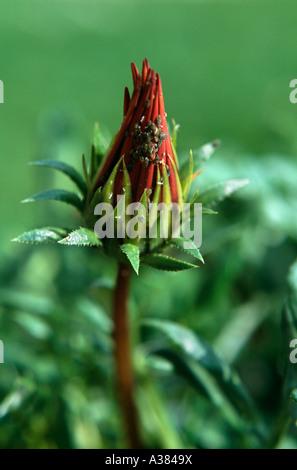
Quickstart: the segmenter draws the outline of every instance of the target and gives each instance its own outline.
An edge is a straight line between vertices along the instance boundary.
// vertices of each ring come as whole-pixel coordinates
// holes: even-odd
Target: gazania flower
[[[144,59],[141,75],[134,63],[131,64],[134,88],[131,98],[127,87],[125,88],[124,101],[124,117],[123,122],[113,145],[106,157],[105,161],[95,184],[94,191],[104,185],[110,176],[116,165],[120,162],[114,179],[113,194],[115,203],[116,196],[123,193],[124,179],[124,168],[128,171],[131,185],[132,199],[136,202],[140,201],[146,189],[148,198],[152,198],[159,184],[158,193],[158,202],[177,203],[182,203],[182,196],[176,160],[167,124],[160,76],[149,66],[148,60]]]

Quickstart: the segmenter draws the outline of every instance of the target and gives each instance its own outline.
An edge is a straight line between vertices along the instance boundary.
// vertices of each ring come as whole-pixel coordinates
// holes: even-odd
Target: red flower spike
[[[127,86],[124,95],[124,119],[114,144],[107,155],[105,162],[95,184],[94,190],[105,184],[115,166],[122,156],[129,174],[133,200],[136,202],[140,201],[145,189],[149,190],[152,199],[157,183],[162,185],[164,173],[167,172],[172,202],[180,202],[179,193],[180,185],[177,164],[168,130],[160,76],[149,66],[148,60],[144,58],[141,75],[133,62],[131,65],[134,89],[131,98]],[[122,162],[116,174],[114,185],[114,203],[117,196],[123,193],[123,167]],[[163,201],[163,188],[161,187],[160,201]],[[160,173],[161,181],[157,181],[158,167]]]

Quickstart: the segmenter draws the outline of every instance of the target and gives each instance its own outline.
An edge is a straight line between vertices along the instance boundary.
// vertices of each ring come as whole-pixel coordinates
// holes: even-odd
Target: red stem
[[[127,306],[129,295],[130,279],[131,275],[130,266],[119,263],[117,279],[114,294],[114,307],[113,311],[114,319],[114,330],[113,334],[115,345],[115,351],[114,349],[118,392],[130,448],[137,449],[141,448],[138,426],[138,419],[136,406],[134,400],[134,378],[131,360],[128,317]]]

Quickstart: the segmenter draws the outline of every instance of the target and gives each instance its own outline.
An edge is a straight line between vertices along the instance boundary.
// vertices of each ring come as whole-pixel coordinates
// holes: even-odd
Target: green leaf
[[[220,144],[220,140],[215,140],[208,143],[197,149],[192,152],[193,159],[193,163],[192,172],[193,174],[197,172],[205,162],[207,162],[211,157]],[[188,175],[189,169],[188,160],[186,159],[183,164],[180,170],[181,177],[182,181]]]
[[[82,201],[78,195],[72,192],[64,190],[55,189],[53,190],[48,190],[35,195],[25,199],[22,203],[34,202],[44,200],[54,200],[64,202],[71,205],[75,206],[79,211],[82,211]]]
[[[169,207],[172,202],[171,195],[171,194],[168,176],[167,171],[165,164],[163,164],[161,168],[162,168],[163,189],[163,202],[167,204]]]
[[[174,119],[172,119],[172,134],[171,141],[174,148],[175,149],[176,149],[177,143],[177,133],[179,129],[180,125],[176,123]]]
[[[50,297],[41,296],[34,293],[30,293],[25,290],[21,290],[8,288],[0,288],[0,305],[13,309],[19,310],[32,313],[39,315],[48,315],[52,313],[57,307],[54,302]]]
[[[87,192],[89,193],[91,188],[91,184],[90,177],[87,164],[86,159],[84,154],[82,154],[82,162],[83,172],[86,183],[87,188]]]
[[[183,191],[177,167],[173,159],[172,159],[169,154],[169,158],[172,165],[175,176],[177,186],[178,196],[178,202],[180,211],[182,210],[183,196]]]
[[[13,239],[12,241],[21,243],[30,244],[44,244],[52,242],[57,242],[63,238],[67,235],[68,231],[65,229],[54,227],[44,227],[46,228],[35,229],[24,233]]]
[[[86,184],[79,172],[76,169],[69,165],[65,163],[59,161],[53,160],[41,160],[39,161],[35,161],[30,164],[34,165],[52,168],[57,170],[68,176],[78,187],[81,190],[82,194],[86,194],[87,189]]]
[[[188,195],[191,184],[193,171],[193,155],[191,150],[190,152],[189,165],[188,170],[186,175],[183,179],[182,182],[182,184],[183,198],[185,202]]]
[[[15,383],[12,389],[3,399],[0,404],[0,420],[8,414],[12,414],[22,409],[28,408],[28,403],[35,391],[35,384],[28,379],[18,378]]]
[[[67,237],[60,241],[59,242],[59,243],[67,245],[78,246],[102,246],[102,241],[95,235],[94,231],[90,230],[86,228],[81,228],[79,229],[71,232]]]
[[[202,209],[202,215],[217,215],[218,213],[218,212],[211,209],[203,206]]]
[[[107,181],[104,185],[101,192],[102,202],[104,202],[111,203],[114,195],[113,192],[115,178],[120,165],[123,159],[123,157],[121,157],[121,158],[114,167]]]
[[[220,387],[229,399],[240,412],[244,412],[247,417],[251,417],[254,412],[250,398],[240,380],[238,375],[229,365],[226,361],[222,358],[202,339],[191,330],[183,326],[167,321],[151,319],[143,322],[144,325],[154,328],[166,335],[169,340],[179,351],[195,360],[207,370],[215,379]]]
[[[172,350],[164,348],[157,350],[153,353],[160,357],[171,362],[174,367],[174,371],[191,385],[199,393],[207,397],[213,405],[217,407],[228,422],[233,428],[235,432],[248,436],[252,443],[251,448],[255,442],[257,445],[262,444],[263,438],[261,434],[261,430],[256,428],[255,424],[253,423],[248,424],[243,418],[242,414],[237,412],[233,405],[233,404],[223,392],[212,375],[199,363],[194,361],[192,358]]]
[[[172,238],[169,242],[169,244],[176,246],[176,247],[198,259],[204,263],[203,257],[202,256],[199,250],[194,243],[194,242],[189,239],[185,238]],[[186,243],[191,246],[189,248],[185,248],[185,243]]]
[[[181,271],[189,269],[197,268],[198,266],[184,261],[161,254],[157,253],[151,253],[153,254],[146,255],[142,257],[141,261],[145,264],[160,270],[173,271]]]
[[[291,292],[292,293],[297,295],[297,261],[295,261],[291,266],[289,272],[289,274],[287,280],[289,288]]]
[[[99,163],[100,164],[101,160],[104,156],[106,153],[108,149],[108,145],[98,123],[96,121],[94,128],[93,143],[96,155],[99,157],[100,161],[97,162],[97,167]]]
[[[221,182],[209,187],[202,191],[198,195],[195,202],[197,202],[208,205],[214,205],[221,201],[232,194],[234,192],[249,183],[249,180],[245,179],[235,179]]]
[[[203,162],[207,162],[212,156],[213,154],[220,144],[220,140],[215,140],[213,141],[208,143],[204,145],[197,150],[193,152],[194,162],[194,171],[196,171],[200,167]]]
[[[137,275],[138,275],[139,271],[140,257],[140,251],[138,246],[128,243],[126,243],[120,246],[121,250],[127,257]]]

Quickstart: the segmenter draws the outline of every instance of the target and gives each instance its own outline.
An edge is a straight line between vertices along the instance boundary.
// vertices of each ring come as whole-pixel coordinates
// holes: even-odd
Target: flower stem
[[[134,400],[134,379],[131,358],[128,317],[127,305],[129,294],[131,271],[129,266],[119,262],[117,279],[114,294],[113,317],[114,315],[114,330],[113,334],[115,345],[114,351],[117,383],[120,402],[130,448],[137,449],[142,447],[139,435],[137,409]]]

